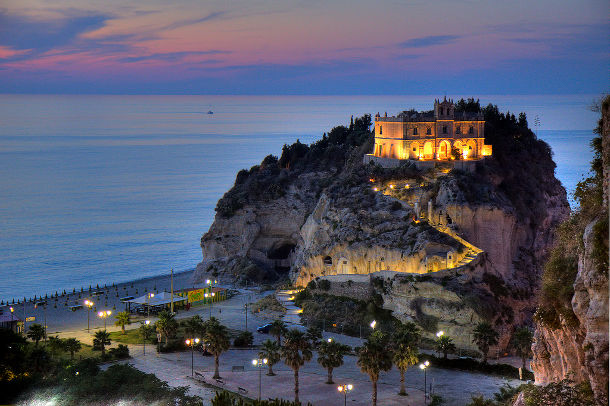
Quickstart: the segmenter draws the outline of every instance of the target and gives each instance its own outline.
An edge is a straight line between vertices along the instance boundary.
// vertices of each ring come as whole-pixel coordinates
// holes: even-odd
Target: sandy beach
[[[94,304],[90,311],[89,319],[90,329],[102,328],[104,324],[103,320],[97,317],[97,312],[104,310],[110,310],[114,313],[125,310],[125,304],[121,302],[121,299],[129,296],[138,297],[150,292],[157,293],[171,290],[170,272],[166,275],[139,279],[128,282],[117,284],[110,283],[105,286],[93,286],[90,292],[88,287],[74,287],[66,288],[66,295],[59,291],[57,297],[51,295],[47,298],[29,298],[24,304],[23,297],[18,305],[16,299],[14,304],[10,303],[0,307],[1,314],[10,314],[10,306],[14,309],[14,317],[21,320],[28,319],[26,327],[34,322],[42,325],[46,322],[48,335],[52,335],[62,332],[87,328],[88,309],[84,304],[85,300],[91,300]],[[174,290],[203,286],[203,284],[194,285],[192,281],[194,270],[174,273]],[[107,326],[109,330],[114,326],[114,317],[111,316],[107,321]],[[72,306],[82,305],[82,308],[73,311]],[[35,306],[40,302],[46,302],[46,306]]]

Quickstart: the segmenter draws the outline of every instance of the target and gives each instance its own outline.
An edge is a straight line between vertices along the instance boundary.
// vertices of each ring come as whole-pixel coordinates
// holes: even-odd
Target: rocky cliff
[[[532,365],[537,383],[544,384],[569,378],[577,382],[589,382],[599,405],[608,405],[608,349],[609,343],[608,304],[608,170],[610,166],[610,97],[602,105],[602,120],[599,127],[600,136],[593,142],[597,155],[591,168],[596,175],[580,183],[576,194],[581,209],[574,214],[571,220],[562,227],[569,232],[562,233],[558,245],[546,270],[540,306],[537,313],[538,324],[533,347],[534,358]],[[569,243],[574,239],[579,242],[574,247]],[[557,300],[556,296],[564,296],[563,301]],[[571,266],[576,270],[575,275],[571,272]]]
[[[477,321],[492,321],[501,334],[499,349],[506,350],[515,327],[530,324],[542,269],[556,226],[569,213],[565,191],[554,176],[554,166],[548,146],[537,139],[524,123],[499,112],[494,105],[485,109],[487,141],[494,147],[494,157],[471,165],[471,173],[451,169],[451,164],[424,171],[408,165],[393,169],[385,169],[362,162],[362,156],[371,146],[371,135],[366,125],[336,128],[319,142],[310,146],[285,147],[280,159],[269,157],[259,166],[239,174],[235,187],[218,203],[216,220],[201,242],[204,260],[198,267],[197,277],[203,279],[210,273],[235,279],[271,280],[287,273],[293,283],[303,286],[315,278],[349,274],[362,274],[383,279],[383,305],[401,320],[415,320],[431,334],[439,327],[449,331],[462,346],[473,348],[469,335]]]

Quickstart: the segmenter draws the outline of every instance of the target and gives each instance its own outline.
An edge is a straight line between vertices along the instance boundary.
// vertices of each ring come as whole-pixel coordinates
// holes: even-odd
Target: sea
[[[259,163],[268,154],[280,155],[282,146],[297,141],[312,143],[336,125],[349,124],[350,116],[387,112],[391,115],[406,109],[430,110],[437,95],[397,96],[127,96],[83,95],[0,95],[0,299],[4,301],[92,285],[116,283],[192,269],[203,259],[199,242],[214,220],[216,202],[232,186],[237,172]],[[530,125],[552,148],[557,165],[556,174],[571,196],[577,182],[588,174],[592,154],[590,143],[598,117],[589,107],[601,95],[487,95],[479,97],[482,104],[495,103],[503,111],[526,112]],[[451,95],[455,99],[471,95]]]

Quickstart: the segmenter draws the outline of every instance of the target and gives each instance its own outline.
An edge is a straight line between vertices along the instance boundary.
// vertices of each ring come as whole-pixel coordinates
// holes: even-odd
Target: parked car
[[[268,323],[264,325],[257,328],[257,332],[260,333],[268,334],[272,325],[271,323]]]

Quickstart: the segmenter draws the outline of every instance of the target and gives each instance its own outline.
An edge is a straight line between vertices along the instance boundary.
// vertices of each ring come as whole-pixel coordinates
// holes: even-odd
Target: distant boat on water
[[[211,110],[210,110],[206,113],[209,115],[213,114],[215,113]]]

